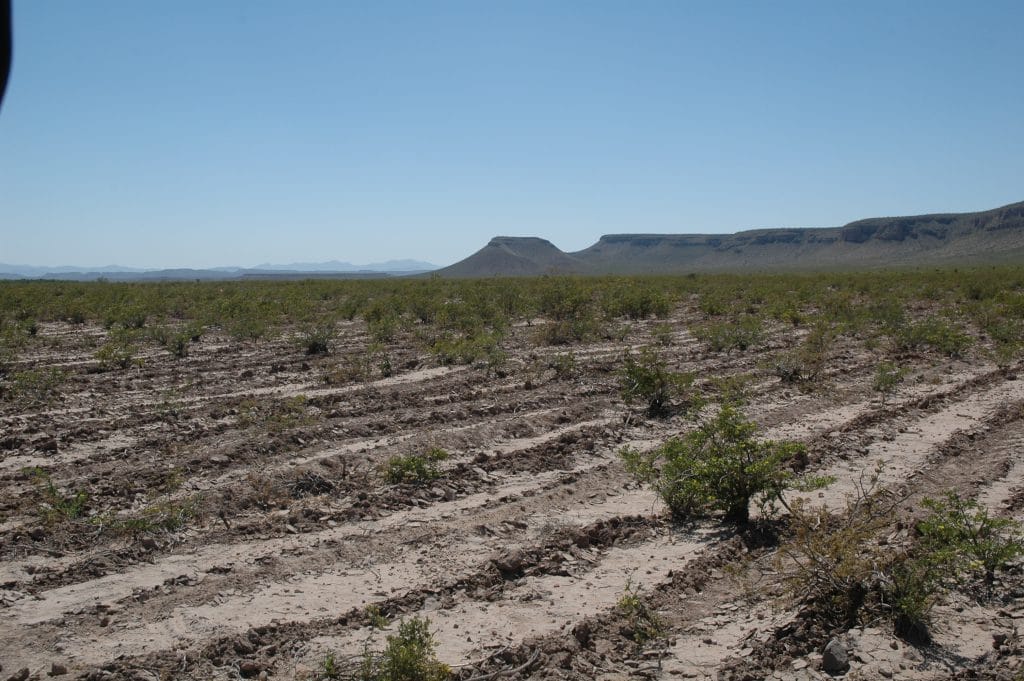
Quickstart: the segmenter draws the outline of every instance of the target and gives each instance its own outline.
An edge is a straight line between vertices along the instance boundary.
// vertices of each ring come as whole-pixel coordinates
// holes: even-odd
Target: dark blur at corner
[[[0,106],[1,108],[9,77],[12,58],[12,23],[11,0],[0,0]]]

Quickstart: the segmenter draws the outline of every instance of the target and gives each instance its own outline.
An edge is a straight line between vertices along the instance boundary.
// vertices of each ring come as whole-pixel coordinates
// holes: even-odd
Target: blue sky
[[[859,2],[513,1],[414,2],[14,0],[14,68],[0,117],[0,263],[214,267],[339,259],[358,263],[411,257],[443,265],[463,258],[497,234],[545,236],[565,251],[582,249],[607,232],[728,232],[755,227],[829,227],[863,217],[985,209],[1024,199],[1024,39],[1024,2]]]

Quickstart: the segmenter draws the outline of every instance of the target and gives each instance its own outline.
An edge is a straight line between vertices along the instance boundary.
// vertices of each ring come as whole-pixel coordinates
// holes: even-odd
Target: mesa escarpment
[[[854,221],[842,227],[759,229],[727,234],[614,234],[602,236],[597,243],[581,251],[565,253],[546,240],[534,237],[497,237],[480,251],[457,263],[436,272],[443,276],[464,277],[487,276],[527,276],[545,274],[674,274],[692,272],[848,269],[1010,263],[1024,260],[1024,201],[984,212],[875,218]]]

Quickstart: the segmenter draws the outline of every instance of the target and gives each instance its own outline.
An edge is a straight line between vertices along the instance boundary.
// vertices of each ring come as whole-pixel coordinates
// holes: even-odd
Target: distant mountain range
[[[564,252],[544,238],[497,236],[471,256],[442,269],[424,261],[396,260],[359,266],[340,261],[293,263],[285,265],[263,264],[253,268],[170,269],[150,270],[112,265],[103,268],[18,266],[0,263],[0,279],[31,279],[93,280],[103,278],[114,281],[161,280],[223,280],[238,279],[359,278],[401,276],[430,273],[448,277],[533,276],[547,274],[678,274],[694,272],[763,272],[1024,263],[1024,201],[983,212],[861,219],[841,227],[759,229],[727,234],[616,234],[602,236],[594,245],[577,252]]]
[[[113,265],[95,268],[70,266],[46,267],[0,263],[0,279],[22,279],[95,280],[101,278],[113,281],[162,280],[223,280],[253,278],[291,278],[342,277],[355,278],[397,276],[421,273],[437,269],[436,265],[426,262],[406,259],[359,265],[338,261],[315,263],[295,263],[280,265],[266,263],[253,268],[227,267],[204,269],[177,268],[173,269],[145,269]]]
[[[496,237],[470,257],[437,271],[438,275],[452,277],[524,276],[548,274],[656,274],[703,272],[787,271],[1024,263],[1024,202],[982,212],[864,219],[839,227],[798,229],[794,228],[749,230],[731,234],[619,234],[602,236],[597,243],[581,251],[565,253],[541,237]]]

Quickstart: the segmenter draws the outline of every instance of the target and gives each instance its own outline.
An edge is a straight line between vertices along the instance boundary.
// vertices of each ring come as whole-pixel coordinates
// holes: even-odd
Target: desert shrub
[[[365,652],[356,678],[360,681],[442,681],[451,677],[452,673],[450,668],[436,658],[436,644],[430,631],[430,619],[415,617],[399,622],[397,634],[387,636],[384,652],[376,654],[370,651]]]
[[[400,325],[400,320],[398,316],[394,314],[385,314],[378,317],[372,318],[367,321],[369,333],[373,342],[380,343],[391,343],[395,341],[398,336]]]
[[[802,601],[815,604],[828,625],[846,628],[882,615],[890,617],[897,635],[914,642],[928,642],[931,610],[948,586],[965,581],[973,574],[982,574],[990,584],[995,571],[1023,553],[1020,525],[1008,519],[992,518],[974,501],[962,500],[952,491],[939,500],[924,499],[922,505],[930,514],[917,525],[917,540],[893,543],[889,535],[894,511],[902,500],[877,491],[879,468],[868,478],[862,475],[842,514],[833,515],[823,508],[812,508],[806,503],[796,502],[790,507],[791,539],[780,547],[780,555],[790,561],[789,584],[792,593]]]
[[[308,326],[301,331],[296,341],[299,346],[304,350],[305,354],[310,355],[328,354],[330,350],[330,343],[334,336],[335,330],[333,321],[324,321],[319,323]]]
[[[555,354],[548,359],[547,366],[554,371],[557,378],[564,380],[572,378],[578,373],[578,364],[576,356],[573,352]]]
[[[149,505],[136,514],[128,517],[118,517],[102,520],[98,518],[93,522],[107,522],[115,533],[137,537],[144,534],[150,534],[160,532],[172,532],[187,526],[192,519],[198,516],[200,501],[198,497],[182,501],[163,501]]]
[[[665,632],[665,624],[655,611],[650,608],[641,596],[638,589],[630,578],[627,582],[624,592],[616,604],[618,611],[625,617],[628,634],[635,642],[641,645],[651,640],[662,637]]]
[[[47,473],[39,468],[30,468],[23,472],[33,479],[41,495],[40,515],[47,525],[52,525],[74,520],[83,517],[88,507],[89,495],[83,491],[78,491],[66,494],[59,489]]]
[[[175,357],[181,359],[188,356],[188,351],[191,335],[189,332],[183,331],[174,333],[168,340],[164,347]]]
[[[248,316],[232,320],[228,327],[229,334],[235,339],[240,340],[257,341],[266,337],[270,334],[271,328],[270,322],[266,319],[255,315]]]
[[[809,384],[818,379],[828,362],[829,356],[829,349],[835,338],[834,332],[827,324],[819,323],[811,331],[796,350],[777,355],[774,359],[774,373],[785,383]]]
[[[404,456],[394,456],[388,459],[384,468],[384,477],[389,484],[422,484],[438,478],[441,474],[437,464],[449,457],[448,453],[441,448],[433,448],[424,455],[415,454]]]
[[[137,357],[138,347],[136,343],[139,334],[129,329],[115,329],[110,332],[107,340],[93,356],[98,360],[100,370],[109,370],[115,368],[126,369],[134,365],[141,365],[142,360]]]
[[[694,337],[707,344],[710,350],[716,352],[736,350],[744,351],[759,342],[764,334],[760,317],[744,315],[734,319],[717,322],[711,322],[690,328]]]
[[[691,409],[699,407],[699,399],[692,387],[694,378],[692,374],[686,374],[669,371],[665,362],[656,351],[649,348],[643,348],[638,358],[628,352],[624,355],[622,368],[619,373],[620,392],[625,402],[630,405],[636,400],[645,403],[648,414],[655,416],[662,415],[668,412],[674,399],[681,398],[684,408]]]
[[[651,332],[651,336],[654,341],[660,345],[666,347],[671,345],[673,341],[673,329],[671,325],[667,323],[659,323],[652,328]]]
[[[971,337],[958,326],[944,319],[932,317],[921,321],[903,325],[894,331],[893,336],[896,348],[901,351],[910,351],[928,347],[950,357],[961,357],[972,342]]]
[[[447,335],[434,339],[430,347],[431,351],[442,365],[461,364],[472,364],[478,361],[483,361],[490,365],[498,366],[503,362],[506,356],[500,346],[501,336],[496,333],[482,332],[476,335],[466,336],[459,336]]]
[[[593,338],[599,335],[601,327],[596,317],[589,313],[570,319],[556,320],[541,325],[535,334],[535,342],[540,345],[549,346],[565,345]]]
[[[25,408],[33,408],[51,404],[61,398],[60,388],[67,378],[68,373],[55,367],[48,368],[28,369],[12,373],[4,383],[0,383],[0,398],[10,401],[17,401]]]
[[[702,422],[697,429],[680,438],[673,438],[651,452],[643,453],[629,447],[620,452],[628,471],[641,482],[651,484],[675,517],[685,518],[723,512],[727,520],[743,524],[748,520],[750,502],[756,499],[766,513],[793,482],[793,476],[785,466],[804,453],[803,445],[792,442],[759,441],[753,436],[757,425],[746,420],[738,410],[730,406],[723,406],[714,417]]]
[[[671,300],[662,292],[657,290],[650,286],[645,286],[632,281],[625,285],[613,289],[602,302],[605,315],[612,318],[617,317],[626,317],[633,320],[640,320],[651,316],[664,317],[668,315],[672,307]]]
[[[955,491],[950,491],[941,499],[925,499],[921,504],[932,513],[917,526],[923,545],[928,552],[947,555],[946,561],[954,567],[956,573],[960,575],[977,570],[983,570],[986,580],[991,581],[997,569],[1024,553],[1020,525],[1011,519],[990,516],[987,510],[974,500],[961,498]]]
[[[855,484],[855,492],[847,498],[845,512],[834,515],[822,507],[813,507],[799,499],[790,504],[791,539],[780,546],[780,555],[790,562],[782,569],[790,569],[787,582],[791,592],[798,600],[815,604],[823,618],[831,625],[848,627],[855,624],[869,594],[878,589],[883,577],[883,566],[893,559],[896,550],[881,548],[879,541],[882,530],[888,526],[895,502],[876,494],[881,466],[868,474],[862,474]]]
[[[898,387],[904,380],[907,370],[892,362],[884,361],[877,365],[873,380],[872,388],[881,394],[884,405],[887,396],[895,392]]]
[[[103,322],[104,328],[111,329],[117,326],[128,329],[140,329],[144,328],[147,318],[146,310],[139,305],[131,304],[125,304],[109,308],[104,316]]]

